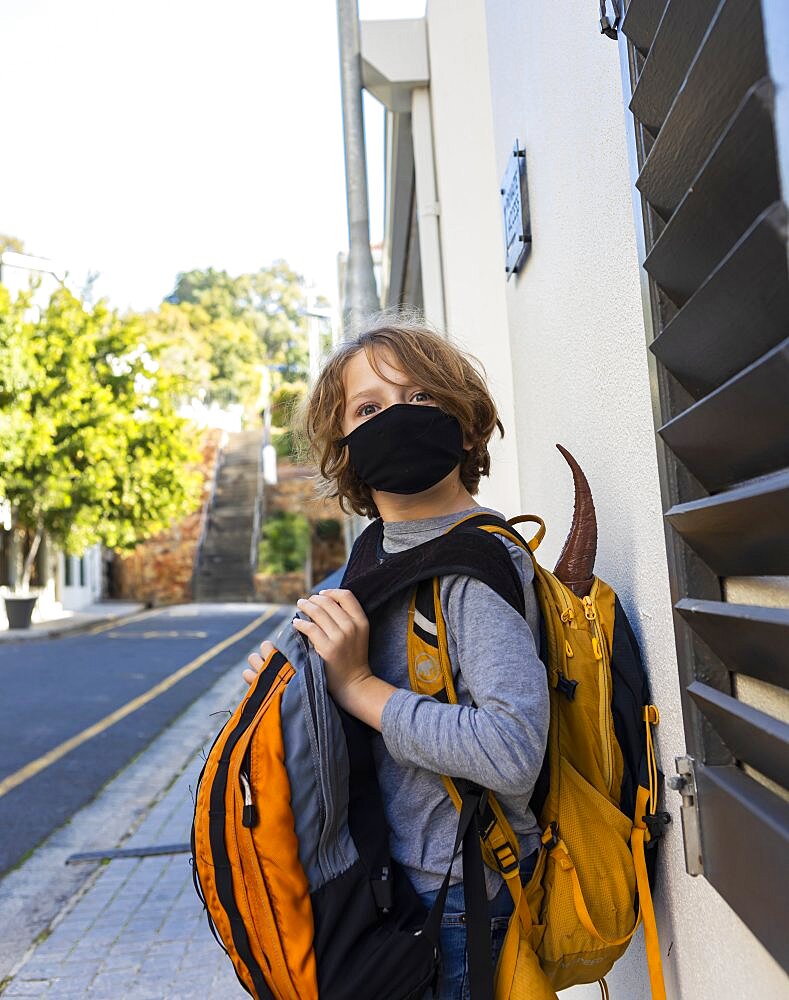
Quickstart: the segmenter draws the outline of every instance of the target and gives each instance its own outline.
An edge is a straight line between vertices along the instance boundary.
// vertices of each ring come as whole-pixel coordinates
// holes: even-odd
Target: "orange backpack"
[[[214,934],[232,962],[242,986],[253,996],[270,1000],[420,1000],[435,979],[440,961],[438,945],[443,896],[428,915],[404,872],[389,855],[389,834],[379,793],[367,727],[339,709],[328,695],[321,658],[290,622],[274,639],[275,649],[211,747],[198,780],[191,843],[194,882]],[[418,560],[411,551],[389,558],[384,566],[370,565],[350,584],[368,616],[397,590],[408,590],[420,581],[448,572],[476,576],[514,602],[524,597],[510,559],[502,560],[502,543],[480,531],[456,532],[422,545]],[[455,856],[466,833],[476,838],[473,811],[467,810],[460,824]],[[452,867],[443,882],[446,895]]]

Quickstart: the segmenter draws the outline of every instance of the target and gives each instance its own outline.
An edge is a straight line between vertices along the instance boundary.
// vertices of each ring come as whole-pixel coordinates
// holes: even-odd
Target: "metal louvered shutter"
[[[658,450],[688,757],[677,759],[688,871],[705,876],[780,963],[787,968],[787,842],[789,838],[789,695],[786,690],[789,641],[789,277],[787,270],[787,213],[776,146],[774,100],[760,0],[630,0],[622,26],[635,130],[634,135],[648,290],[654,405],[659,438]]]

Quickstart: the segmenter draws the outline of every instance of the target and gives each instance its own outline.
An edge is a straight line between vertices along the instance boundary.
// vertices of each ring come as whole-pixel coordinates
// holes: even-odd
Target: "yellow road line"
[[[173,686],[183,678],[196,670],[213,657],[257,628],[277,611],[278,607],[272,607],[242,629],[223,640],[146,691],[92,725],[0,781],[0,798],[60,759],[72,750],[81,745],[146,704]]]

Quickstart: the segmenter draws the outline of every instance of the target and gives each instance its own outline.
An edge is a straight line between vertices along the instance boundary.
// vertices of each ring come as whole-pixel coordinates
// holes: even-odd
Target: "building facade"
[[[551,566],[560,552],[572,513],[572,482],[555,443],[572,451],[589,478],[599,519],[598,574],[616,587],[641,644],[661,722],[657,730],[662,770],[674,776],[676,758],[687,757],[683,792],[665,789],[665,806],[674,820],[662,842],[655,898],[668,996],[693,1000],[787,996],[785,848],[789,830],[786,672],[789,629],[789,445],[786,228],[784,200],[789,180],[789,15],[779,0],[713,0],[690,5],[662,0],[631,0],[615,39],[601,34],[596,3],[517,4],[512,0],[429,0],[423,20],[361,23],[364,84],[387,108],[386,225],[382,280],[385,305],[412,304],[483,363],[507,433],[491,444],[492,474],[477,498],[509,515],[538,512],[549,525],[540,560]],[[612,996],[638,1000],[650,996],[641,931],[608,978]],[[503,198],[517,151],[525,224],[509,232],[528,252],[507,272]],[[578,998],[599,996],[597,985],[567,991]]]

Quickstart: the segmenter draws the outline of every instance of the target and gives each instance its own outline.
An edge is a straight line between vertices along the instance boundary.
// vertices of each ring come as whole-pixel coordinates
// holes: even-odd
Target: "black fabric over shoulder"
[[[376,553],[376,543],[383,530],[383,523],[378,519],[365,529],[355,543],[341,586],[352,591],[359,601],[368,617],[395,594],[412,587],[422,579],[453,574],[471,576],[488,585],[524,617],[525,602],[522,583],[508,550],[499,538],[466,523],[426,542],[390,556],[380,565]],[[511,530],[506,523],[490,515],[481,515],[475,519],[482,523],[499,523]]]
[[[368,525],[354,541],[344,574],[341,583],[341,588],[348,589],[352,581],[361,574],[378,565],[377,550],[377,543],[383,533],[383,523],[381,518],[377,518]]]

